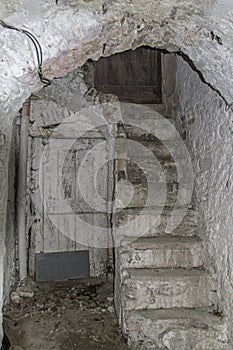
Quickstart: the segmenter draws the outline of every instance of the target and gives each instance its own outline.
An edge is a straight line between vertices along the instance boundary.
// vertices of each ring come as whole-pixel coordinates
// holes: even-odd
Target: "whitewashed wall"
[[[207,246],[208,253],[207,258],[207,262],[211,271],[214,272],[218,283],[218,292],[220,304],[219,308],[228,317],[229,333],[233,340],[233,300],[232,296],[233,290],[233,234],[232,236],[233,223],[233,111],[225,111],[225,106],[218,94],[205,84],[201,80],[197,73],[193,71],[187,62],[178,56],[177,61],[177,80],[176,91],[179,97],[179,102],[176,107],[177,115],[177,124],[181,133],[186,136],[186,142],[192,158],[195,177],[195,201],[199,214],[199,234],[204,240]]]

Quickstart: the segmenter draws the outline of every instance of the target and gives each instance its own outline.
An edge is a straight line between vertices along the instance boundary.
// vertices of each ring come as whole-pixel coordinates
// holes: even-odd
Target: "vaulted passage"
[[[232,169],[232,45],[231,5],[226,0],[210,2],[170,0],[166,2],[133,0],[112,2],[60,0],[47,2],[10,0],[1,2],[0,38],[1,42],[0,79],[1,83],[0,150],[0,302],[4,309],[4,332],[0,326],[0,339],[4,339],[2,350],[11,349],[114,349],[231,350],[233,342],[232,261],[233,192]]]
[[[54,80],[51,85],[32,95],[16,120],[10,182],[8,216],[7,256],[5,276],[5,289],[11,290],[10,299],[6,298],[4,327],[12,344],[25,349],[59,349],[68,344],[71,349],[79,347],[83,349],[100,348],[123,349],[135,346],[141,349],[192,349],[198,344],[198,349],[227,349],[226,323],[217,293],[217,282],[213,272],[213,264],[207,250],[207,239],[201,230],[203,223],[202,206],[198,199],[200,189],[196,182],[199,177],[197,170],[203,167],[202,177],[210,161],[207,154],[203,165],[201,158],[191,159],[197,151],[191,141],[202,128],[203,118],[195,113],[196,103],[209,94],[215,102],[218,98],[181,57],[145,47],[94,61],[90,60],[82,67],[63,78]],[[18,288],[12,288],[12,282],[19,277],[24,280]],[[13,188],[16,182],[18,197],[16,202]],[[15,212],[17,219],[17,228],[12,218]],[[104,326],[108,336],[101,334]]]

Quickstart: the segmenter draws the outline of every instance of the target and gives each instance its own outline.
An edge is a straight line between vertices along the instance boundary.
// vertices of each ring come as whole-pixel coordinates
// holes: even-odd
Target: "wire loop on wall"
[[[13,26],[8,24],[1,19],[0,20],[0,25],[5,28],[8,29],[14,30],[21,33],[25,35],[30,39],[34,46],[36,51],[37,61],[38,63],[37,72],[42,83],[48,85],[52,82],[51,81],[43,76],[42,68],[43,60],[43,55],[41,46],[37,38],[30,32],[24,29]]]

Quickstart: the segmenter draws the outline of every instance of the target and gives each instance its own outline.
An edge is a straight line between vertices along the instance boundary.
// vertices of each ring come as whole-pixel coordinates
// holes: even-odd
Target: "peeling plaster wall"
[[[192,70],[187,62],[178,56],[177,61],[177,81],[176,92],[179,96],[179,102],[177,105],[177,126],[181,133],[186,136],[186,142],[192,158],[195,181],[194,197],[199,214],[199,234],[204,240],[207,246],[208,254],[207,260],[210,270],[214,272],[217,280],[219,301],[219,309],[226,315],[229,328],[229,334],[233,342],[233,300],[232,296],[233,290],[233,241],[232,237],[233,217],[233,207],[232,203],[233,193],[233,164],[232,160],[233,148],[233,111],[226,111],[222,99],[212,89],[202,82],[197,73]]]

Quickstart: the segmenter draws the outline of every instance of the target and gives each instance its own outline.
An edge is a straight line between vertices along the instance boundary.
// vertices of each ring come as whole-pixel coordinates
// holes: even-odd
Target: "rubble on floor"
[[[79,281],[40,283],[29,282],[31,284],[18,287],[11,295],[11,302],[5,307],[4,314],[4,329],[10,340],[11,344],[11,349],[32,350],[73,350],[77,349],[82,350],[92,350],[97,349],[110,350],[119,350],[128,349],[125,341],[120,332],[114,310],[113,301],[112,282],[100,281],[94,279],[86,281]]]

